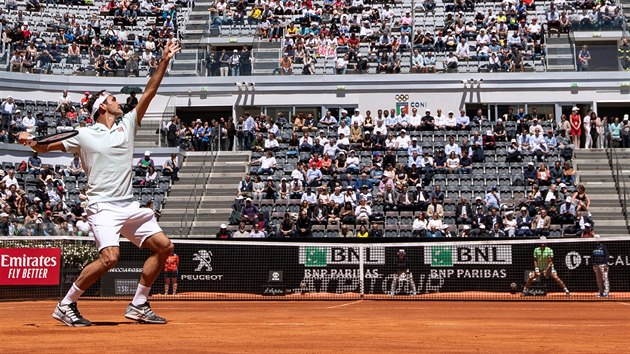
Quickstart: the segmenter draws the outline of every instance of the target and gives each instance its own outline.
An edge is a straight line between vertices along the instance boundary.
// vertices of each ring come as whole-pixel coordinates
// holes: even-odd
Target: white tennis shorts
[[[115,246],[119,246],[119,238],[121,235],[129,240],[138,247],[141,247],[144,241],[149,237],[157,233],[162,231],[155,218],[154,211],[148,208],[141,208],[137,201],[125,200],[126,201],[101,202],[90,204],[87,211],[88,217],[88,221],[92,229],[98,250],[108,247]]]

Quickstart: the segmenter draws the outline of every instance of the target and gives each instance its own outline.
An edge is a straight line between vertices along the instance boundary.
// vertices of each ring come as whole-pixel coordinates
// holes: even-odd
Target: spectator
[[[260,165],[260,167],[257,172],[259,174],[268,174],[272,175],[274,172],[277,166],[277,162],[274,156],[273,155],[272,151],[267,151],[265,155],[260,158],[255,164]]]
[[[446,72],[457,72],[458,66],[458,59],[451,50],[443,61],[443,65]]]
[[[249,237],[249,233],[250,234],[245,228],[245,223],[240,222],[239,225],[238,230],[237,230],[232,234],[232,238],[244,238]]]
[[[280,75],[293,75],[293,62],[291,58],[286,54],[284,54],[280,61],[279,66],[280,66],[279,71]]]
[[[155,167],[153,159],[151,158],[151,154],[148,150],[144,152],[144,157],[137,162],[136,167],[136,176],[145,176],[147,171],[148,171],[149,166]]]
[[[591,60],[591,55],[587,45],[583,45],[581,49],[578,54],[578,66],[577,71],[588,71],[589,69],[589,64]]]
[[[308,216],[306,210],[302,210],[299,215],[295,225],[296,225],[296,237],[311,237],[312,235],[311,231],[312,227],[312,223],[310,218]]]
[[[220,227],[219,231],[217,232],[216,237],[218,239],[227,239],[232,238],[232,235],[230,231],[228,230],[227,229],[227,225],[225,224],[221,224]]]
[[[81,214],[81,219],[80,219],[76,222],[77,236],[88,236],[92,237],[93,236],[92,231],[90,225],[87,220],[87,212],[86,214],[85,212]]]
[[[415,238],[416,237],[425,237],[428,225],[428,221],[424,212],[419,212],[414,220],[412,226],[412,232]]]
[[[67,167],[65,171],[65,175],[67,176],[80,177],[84,177],[85,175],[79,155],[76,152],[73,156],[73,158],[70,163]]]
[[[433,213],[433,214],[432,218],[428,221],[426,232],[426,236],[431,238],[440,237],[444,236],[444,229],[445,225],[443,224],[442,220],[438,214],[439,213]]]
[[[532,223],[533,232],[535,236],[548,236],[551,223],[551,219],[547,214],[547,209],[541,209],[538,215],[537,214]]]
[[[266,233],[262,230],[261,231],[260,225],[259,223],[255,223],[250,233],[250,237],[253,238],[264,238],[266,237]]]
[[[179,181],[178,173],[179,171],[179,166],[177,160],[177,154],[173,153],[172,153],[170,157],[163,165],[162,174],[165,176],[169,176],[171,177],[171,181]]]
[[[259,216],[258,215],[258,208],[252,203],[252,199],[250,198],[246,198],[245,200],[245,204],[242,209],[241,212],[241,220],[239,221],[249,224],[257,224]]]

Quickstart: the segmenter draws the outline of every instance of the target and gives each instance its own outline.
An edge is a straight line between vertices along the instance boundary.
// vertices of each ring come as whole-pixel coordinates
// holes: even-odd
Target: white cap
[[[493,135],[492,131],[491,130],[487,130],[486,133],[486,135]]]
[[[479,227],[481,229],[485,229],[486,228],[485,224],[480,224]]]
[[[9,214],[5,213],[7,212],[2,212],[1,214],[0,212],[0,217],[3,217],[1,218],[5,217],[9,217]]]
[[[560,183],[559,186],[561,188],[565,188],[568,186],[564,183]]]
[[[575,106],[572,108],[572,111],[579,111],[579,108]]]
[[[464,225],[463,228],[463,230],[470,230],[470,226],[468,225]]]
[[[227,227],[226,224],[221,224],[220,227],[222,229]]]
[[[83,216],[87,216],[87,214],[88,213],[84,212],[80,215]]]
[[[34,201],[37,202],[41,201],[41,198],[37,197],[36,198],[35,196]]]
[[[403,129],[402,128],[401,133],[406,133],[406,131],[407,130]]]
[[[541,241],[545,241],[546,239],[546,237],[545,236],[541,236],[540,239]]]
[[[629,116],[630,117],[628,114],[624,114],[623,120],[625,121],[629,120]]]
[[[507,216],[509,215],[512,215],[513,213],[514,212],[510,210],[508,211],[507,211],[503,214]]]
[[[534,166],[534,163],[530,161],[528,164],[528,166]]]
[[[246,198],[245,202],[246,200],[246,202],[249,201],[251,202],[253,200],[250,198]]]
[[[572,202],[572,197],[568,196],[567,198],[566,196],[565,202],[570,203]]]
[[[589,227],[590,229],[591,225],[590,223],[589,223],[584,223],[584,227]]]
[[[151,155],[150,150],[149,152],[148,150],[144,152],[144,156],[150,156]]]

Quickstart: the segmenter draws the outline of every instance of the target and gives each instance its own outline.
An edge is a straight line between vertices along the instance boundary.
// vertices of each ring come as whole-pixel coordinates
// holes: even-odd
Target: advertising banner
[[[325,293],[332,294],[363,293],[368,295],[389,294],[396,274],[397,255],[401,246],[381,244],[311,246],[303,243],[282,245],[240,244],[227,242],[207,243],[195,243],[176,244],[175,251],[180,258],[179,275],[179,292],[227,293],[281,295],[295,293]],[[533,253],[538,243],[489,244],[458,242],[447,245],[436,243],[428,243],[405,247],[409,269],[417,294],[478,292],[489,293],[508,293],[522,289],[528,273],[534,268]],[[554,267],[558,275],[572,292],[597,292],[591,257],[595,242],[549,243],[554,253]],[[611,292],[630,291],[629,272],[630,268],[630,253],[627,241],[606,243],[610,252],[609,271]],[[134,246],[123,244],[122,261],[139,260],[137,251],[128,253],[125,248]],[[545,280],[548,291],[557,292],[562,290],[552,280]],[[407,292],[412,291],[408,283],[396,291]],[[161,285],[161,277],[156,285],[157,290]],[[106,284],[116,284],[109,279]]]
[[[31,285],[59,285],[60,279],[61,257],[61,252],[60,248],[0,248],[0,285],[18,286]]]

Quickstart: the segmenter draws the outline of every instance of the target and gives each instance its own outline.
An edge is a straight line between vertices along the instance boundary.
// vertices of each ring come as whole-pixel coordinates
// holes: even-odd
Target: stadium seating
[[[253,47],[261,47],[260,42],[279,42],[278,52],[270,56],[277,65],[281,52],[292,58],[291,73],[333,74],[337,71],[348,73],[390,73],[427,72],[427,68],[413,68],[412,47],[419,51],[418,58],[426,62],[426,53],[432,50],[434,61],[432,72],[546,71],[545,35],[566,31],[621,30],[626,23],[620,6],[608,2],[598,7],[590,2],[515,2],[431,0],[416,2],[416,8],[412,9],[412,1],[405,0],[399,3],[371,1],[360,5],[344,6],[332,1],[279,4],[275,1],[264,3],[259,1],[245,2],[217,0],[210,7],[209,32],[218,48],[233,47],[234,42],[247,42],[254,37]],[[74,1],[70,4],[47,4],[40,9],[29,8],[26,3],[16,2],[15,8],[6,12],[7,28],[0,55],[6,70],[63,75],[89,75],[130,76],[149,75],[152,69],[151,56],[159,58],[159,51],[150,46],[152,55],[144,57],[145,41],[150,33],[160,38],[156,42],[158,50],[161,42],[171,37],[185,38],[190,15],[194,10],[192,2],[176,1],[174,11],[167,5],[157,8],[149,1],[140,2],[137,14],[119,13],[114,2],[98,0],[85,6],[83,1]],[[99,64],[90,36],[81,36],[93,23],[100,34],[101,53],[109,64]],[[67,51],[69,42],[78,41],[81,52],[77,58],[69,58]],[[563,25],[547,21],[551,6],[556,6]],[[350,31],[357,33],[361,41],[348,43],[335,34],[344,33],[348,39]],[[509,38],[513,31],[525,27],[520,45]],[[456,67],[448,68],[449,50],[459,57]],[[268,53],[252,60],[259,65],[270,57]],[[47,49],[54,57],[52,63],[40,54]],[[328,42],[318,38],[320,33],[333,33]],[[215,57],[215,62],[225,59],[219,51],[208,54]],[[32,39],[35,43],[36,51],[29,52],[26,48]],[[467,49],[460,51],[456,45],[463,38]],[[493,65],[491,52],[498,53],[498,66]],[[355,16],[357,25],[345,25],[344,18],[351,22]],[[132,54],[137,56],[136,63],[127,65]],[[59,43],[55,50],[47,45],[55,40]],[[22,53],[13,63],[15,48]],[[109,57],[112,52],[119,56],[114,63]],[[288,30],[289,22],[294,22],[296,31]],[[505,12],[505,27],[498,25]],[[410,34],[410,23],[414,24],[416,33]],[[349,62],[338,61],[349,53]],[[275,65],[276,69],[269,72],[286,73]],[[173,24],[167,21],[167,15],[173,15]],[[444,44],[434,44],[440,38],[444,38]],[[131,46],[131,53],[123,49],[125,45]],[[532,27],[535,18],[541,27]],[[498,46],[492,45],[492,38],[497,39]],[[520,55],[510,51],[519,47]],[[335,70],[338,63],[346,69]],[[212,62],[208,56],[203,62]],[[210,70],[217,76],[219,70]],[[392,49],[393,36],[397,37]],[[386,55],[395,52],[394,58]]]
[[[345,192],[348,185],[358,194],[362,191],[355,184],[360,177],[359,171],[367,173],[374,185],[369,192],[374,197],[371,206],[373,215],[382,214],[378,221],[371,217],[371,222],[384,223],[385,237],[405,237],[413,234],[413,221],[418,214],[427,212],[427,206],[438,185],[444,193],[439,204],[443,206],[444,214],[440,219],[448,226],[443,236],[460,236],[465,226],[471,226],[469,222],[457,222],[456,205],[462,197],[472,204],[477,198],[481,199],[485,218],[490,205],[486,198],[495,187],[500,196],[499,216],[505,216],[506,212],[513,212],[515,219],[521,208],[526,207],[528,216],[535,217],[543,208],[550,212],[552,226],[543,233],[533,232],[525,235],[542,235],[554,237],[573,234],[566,226],[572,226],[561,220],[557,212],[567,196],[571,197],[577,188],[571,183],[567,183],[567,189],[561,192],[558,181],[554,195],[554,201],[550,203],[545,198],[549,190],[549,183],[542,182],[539,191],[533,190],[540,181],[528,183],[525,172],[529,164],[544,165],[552,168],[557,160],[562,163],[571,161],[572,148],[549,147],[546,153],[540,153],[540,158],[524,151],[521,160],[511,160],[507,150],[510,145],[510,139],[496,142],[496,146],[486,145],[485,137],[480,144],[485,156],[483,161],[473,162],[470,171],[451,173],[430,168],[428,173],[420,173],[419,179],[426,181],[419,188],[413,183],[403,183],[410,193],[423,192],[427,203],[423,204],[413,203],[408,206],[388,205],[379,194],[379,181],[374,178],[374,170],[381,170],[376,165],[382,162],[383,149],[363,149],[360,141],[353,142],[345,152],[352,149],[361,160],[359,170],[338,170],[339,184]],[[282,127],[280,149],[274,153],[278,166],[272,174],[259,175],[261,186],[272,179],[277,193],[243,193],[235,202],[236,209],[240,210],[244,197],[251,197],[264,225],[268,225],[269,236],[274,237],[285,213],[298,213],[301,209],[301,193],[297,193],[289,198],[278,198],[282,178],[290,181],[296,173],[298,164],[308,165],[313,162],[310,149],[299,147],[299,154],[289,152],[295,149],[288,140],[291,136],[292,125]],[[417,140],[421,151],[433,157],[447,146],[444,142],[453,136],[455,144],[461,144],[464,138],[472,139],[472,130],[494,131],[496,123],[484,120],[474,122],[471,131],[457,130],[439,130],[423,131],[407,127],[412,138]],[[339,234],[339,223],[332,224],[325,222],[313,229],[312,236],[335,237]],[[396,173],[407,173],[407,162],[410,155],[409,150],[392,148],[392,155],[396,158],[399,168]],[[334,193],[334,186],[329,184],[332,178],[330,173],[323,175],[321,182],[312,184],[314,193],[318,195],[321,188],[326,188],[329,194]],[[563,141],[553,123],[545,121],[539,125],[539,130],[552,132],[550,139]],[[505,127],[509,138],[521,139],[516,133],[516,117],[509,117]],[[327,139],[338,139],[337,130],[320,124],[316,127],[323,131]],[[255,162],[264,156],[263,152],[253,151],[251,161]],[[361,223],[348,221],[351,231],[356,231]],[[398,126],[393,129],[388,128],[388,132],[399,136],[402,129]],[[250,175],[257,176],[259,166],[251,166]],[[308,215],[312,217],[313,206],[309,206]],[[238,227],[235,221],[230,228],[235,231]],[[313,139],[318,135],[313,132],[307,135]],[[359,197],[354,197],[353,208],[358,202]],[[480,231],[472,222],[475,234]],[[339,159],[339,154],[330,157],[334,160]]]
[[[85,194],[87,186],[87,177],[77,177],[65,174],[67,166],[59,165],[51,165],[53,181],[49,184],[42,182],[36,174],[26,171],[20,171],[20,163],[2,162],[1,177],[8,175],[10,169],[14,169],[18,183],[18,187],[14,194],[5,186],[5,182],[0,182],[2,212],[7,214],[8,220],[0,229],[3,236],[82,236],[76,226],[76,222],[86,210]],[[158,219],[171,184],[171,177],[161,176],[161,166],[157,166],[158,178],[156,184],[134,183],[133,189],[134,199],[142,205],[146,205],[150,201]],[[32,208],[34,215],[42,218],[34,225],[25,225],[25,219]],[[49,196],[58,190],[60,191],[55,199],[43,196]],[[42,166],[46,165],[46,157],[42,161]],[[138,181],[145,180],[141,176]]]

